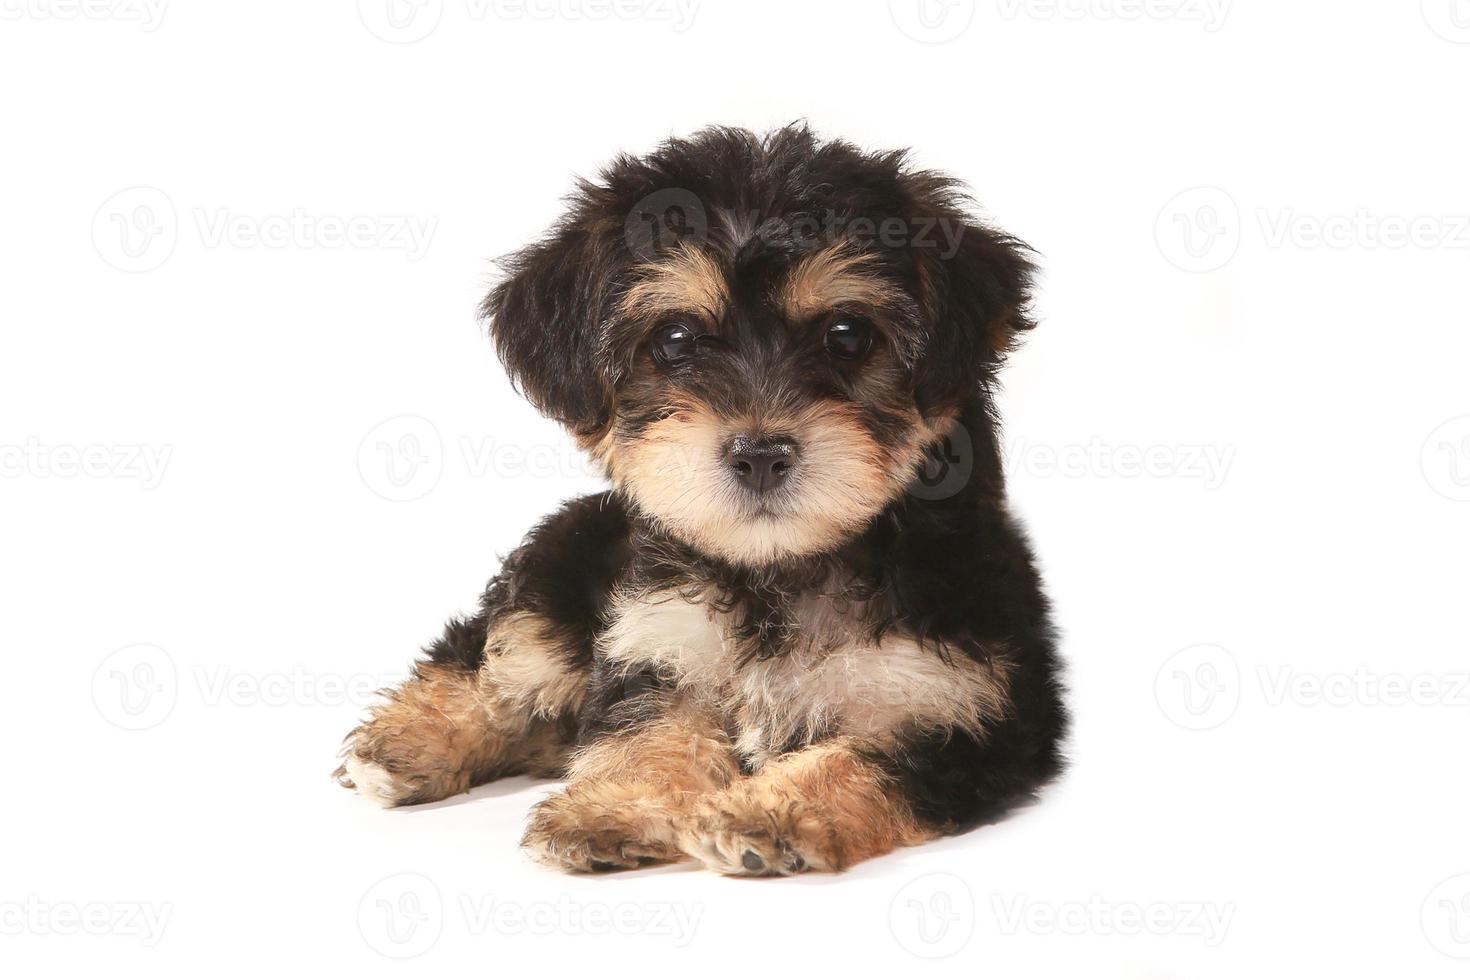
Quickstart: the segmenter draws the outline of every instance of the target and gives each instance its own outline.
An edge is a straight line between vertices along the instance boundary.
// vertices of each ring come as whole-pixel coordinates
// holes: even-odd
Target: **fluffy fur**
[[[792,126],[764,136],[723,128],[668,142],[643,159],[621,157],[574,195],[567,214],[545,239],[512,257],[484,307],[499,354],[517,385],[603,465],[614,489],[566,504],[505,561],[473,617],[451,622],[410,679],[347,738],[339,780],[386,806],[435,800],[511,772],[564,775],[568,785],[535,809],[524,843],[534,858],[567,870],[598,871],[691,857],[722,873],[759,876],[839,870],[866,858],[997,818],[1059,773],[1065,722],[1048,608],[1026,540],[1007,510],[992,401],[996,373],[1028,319],[1032,265],[1022,244],[974,219],[951,178],[907,167],[903,153],[869,153]],[[761,445],[780,445],[781,478],[756,490],[739,469]]]

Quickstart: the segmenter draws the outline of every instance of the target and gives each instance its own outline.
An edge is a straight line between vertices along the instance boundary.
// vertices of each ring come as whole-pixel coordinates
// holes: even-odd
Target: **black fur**
[[[688,546],[618,491],[575,500],[535,530],[487,589],[478,615],[452,624],[429,652],[433,660],[473,670],[482,660],[487,624],[513,611],[532,611],[554,625],[556,646],[568,651],[569,665],[588,669],[590,696],[578,721],[582,741],[621,729],[659,711],[667,678],[614,676],[599,664],[595,648],[615,589],[656,585],[714,589],[738,626],[734,638],[746,658],[781,657],[793,639],[787,614],[789,598],[836,575],[869,611],[865,626],[875,639],[892,633],[915,637],[937,657],[984,659],[1003,646],[1015,659],[1009,687],[1013,710],[982,734],[911,732],[895,750],[876,754],[924,822],[947,831],[994,819],[1059,773],[1066,723],[1049,609],[1027,540],[1008,513],[991,395],[997,370],[1017,333],[1033,326],[1026,310],[1033,268],[1024,246],[968,216],[954,182],[941,175],[907,170],[902,153],[868,154],[842,142],[819,142],[805,127],[791,127],[762,138],[737,129],[715,129],[667,144],[645,159],[620,158],[595,182],[580,185],[567,218],[543,241],[509,260],[506,279],[484,302],[497,347],[514,380],[540,409],[590,440],[612,423],[615,396],[635,384],[642,328],[614,315],[641,256],[627,237],[626,216],[650,196],[673,187],[691,193],[704,207],[702,240],[753,298],[741,310],[755,310],[774,273],[815,247],[809,235],[776,230],[753,241],[732,234],[728,215],[779,216],[787,227],[830,214],[849,228],[853,216],[898,217],[912,231],[926,221],[946,221],[963,230],[953,254],[914,243],[863,242],[863,246],[908,299],[887,312],[889,354],[903,375],[903,396],[926,413],[952,412],[970,447],[963,484],[944,495],[901,494],[859,532],[829,551],[752,568]],[[741,371],[752,369],[748,351],[772,343],[758,316],[734,315],[705,369],[682,382],[716,407],[746,397]],[[810,398],[848,394],[854,380],[789,346],[765,351]],[[877,442],[897,443],[896,410],[878,403],[865,405],[864,424]],[[654,401],[643,416],[630,412],[617,421],[630,438],[665,415]],[[677,245],[674,238],[652,243],[657,255]]]

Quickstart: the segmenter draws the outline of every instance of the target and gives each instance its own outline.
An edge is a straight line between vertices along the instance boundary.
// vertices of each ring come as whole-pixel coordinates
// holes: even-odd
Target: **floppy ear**
[[[1035,327],[1029,311],[1034,268],[1029,247],[1011,236],[987,226],[954,207],[948,179],[933,178],[940,183],[919,200],[941,201],[926,212],[930,220],[937,214],[941,229],[948,226],[938,245],[914,248],[921,304],[930,328],[930,348],[916,372],[916,386],[922,404],[929,408],[949,405],[989,383],[1007,354],[1017,344],[1020,334]]]
[[[616,223],[598,220],[586,195],[577,200],[572,213],[543,240],[501,261],[507,277],[494,287],[481,306],[499,355],[515,385],[539,411],[580,434],[594,433],[606,424],[611,408],[612,382],[599,332],[625,261],[620,256]]]

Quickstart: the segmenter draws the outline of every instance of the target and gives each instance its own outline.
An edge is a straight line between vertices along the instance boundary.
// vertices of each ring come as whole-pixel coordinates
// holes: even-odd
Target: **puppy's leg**
[[[730,875],[785,875],[807,870],[836,871],[899,847],[919,843],[935,835],[918,823],[908,802],[887,771],[843,739],[835,739],[775,758],[757,773],[701,800],[679,843],[682,849],[714,870]]]
[[[677,839],[696,802],[703,795],[727,786],[740,772],[729,741],[710,718],[693,709],[673,709],[666,714],[624,732],[605,735],[579,751],[569,766],[569,780],[565,789],[535,807],[523,844],[534,859],[551,866],[574,871],[605,871],[682,858]]]
[[[440,800],[501,776],[524,772],[550,776],[559,775],[572,746],[575,728],[574,718],[586,674],[532,637],[522,621],[514,621],[514,631],[491,631],[484,662],[477,670],[452,661],[428,660],[415,665],[411,679],[388,693],[386,703],[372,708],[366,721],[347,736],[338,780],[385,807]],[[496,648],[506,632],[521,632],[523,645]]]
[[[600,624],[602,602],[620,572],[627,531],[626,516],[617,502],[598,496],[575,500],[532,532],[486,589],[479,614],[470,619],[452,621],[407,682],[392,692],[346,740],[338,780],[385,806],[428,802],[462,792],[477,784],[509,774],[560,775],[571,750],[590,671],[593,636]]]

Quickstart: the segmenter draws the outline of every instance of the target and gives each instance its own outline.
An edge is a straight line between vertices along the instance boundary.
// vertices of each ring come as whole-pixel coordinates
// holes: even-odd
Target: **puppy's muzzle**
[[[795,440],[784,437],[757,437],[737,436],[726,445],[724,459],[737,481],[749,490],[759,495],[769,492],[783,484],[797,463],[798,452]]]

